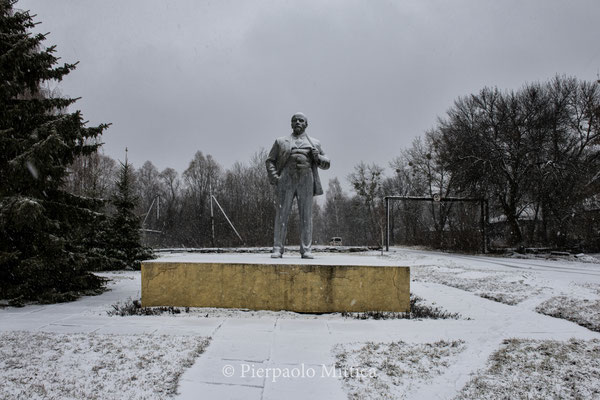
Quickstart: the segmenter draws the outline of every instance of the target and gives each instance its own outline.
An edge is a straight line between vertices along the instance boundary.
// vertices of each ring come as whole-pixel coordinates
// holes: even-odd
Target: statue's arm
[[[277,160],[279,153],[279,145],[276,139],[272,147],[266,160],[266,168],[269,181],[272,185],[276,184],[279,179],[277,172]]]
[[[316,147],[319,153],[317,161],[317,166],[322,169],[326,170],[330,168],[330,161],[328,157],[326,156],[321,147],[320,143],[316,143]]]

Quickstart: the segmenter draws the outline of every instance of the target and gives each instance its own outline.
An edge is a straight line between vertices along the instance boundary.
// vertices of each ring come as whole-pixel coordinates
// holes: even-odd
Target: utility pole
[[[212,246],[215,247],[215,231],[214,220],[213,203],[212,186],[210,182],[209,183],[209,187],[210,207],[211,229],[212,229]]]

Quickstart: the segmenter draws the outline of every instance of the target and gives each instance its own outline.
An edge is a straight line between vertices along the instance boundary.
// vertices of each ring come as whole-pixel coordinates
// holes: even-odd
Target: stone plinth
[[[155,260],[142,263],[142,306],[162,306],[239,308],[257,310],[283,310],[314,313],[329,312],[395,311],[402,312],[409,311],[409,268],[397,266],[347,265],[335,264],[328,260],[330,265],[306,264],[274,263],[188,262]]]

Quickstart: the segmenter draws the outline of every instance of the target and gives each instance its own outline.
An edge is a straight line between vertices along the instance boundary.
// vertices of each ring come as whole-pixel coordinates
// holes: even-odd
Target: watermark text
[[[280,379],[330,378],[340,379],[343,378],[374,378],[377,374],[376,368],[360,368],[356,367],[344,368],[336,368],[335,366],[322,364],[317,366],[313,365],[307,365],[303,363],[296,366],[282,367],[266,366],[247,363],[241,363],[236,366],[228,364],[222,368],[222,372],[225,377],[256,378],[261,378],[270,379],[272,383]]]

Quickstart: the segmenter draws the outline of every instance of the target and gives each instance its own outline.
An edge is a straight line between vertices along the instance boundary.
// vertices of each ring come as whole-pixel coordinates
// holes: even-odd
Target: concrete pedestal
[[[267,260],[261,263],[255,259],[250,263],[232,262],[223,257],[223,261],[203,260],[184,262],[180,260],[155,260],[142,263],[142,306],[162,306],[239,308],[257,310],[285,310],[305,313],[384,311],[404,312],[409,310],[409,268],[390,265],[375,266],[371,265],[352,265],[336,263],[334,258],[327,257],[327,265],[316,260],[305,263],[298,259],[279,263]]]

